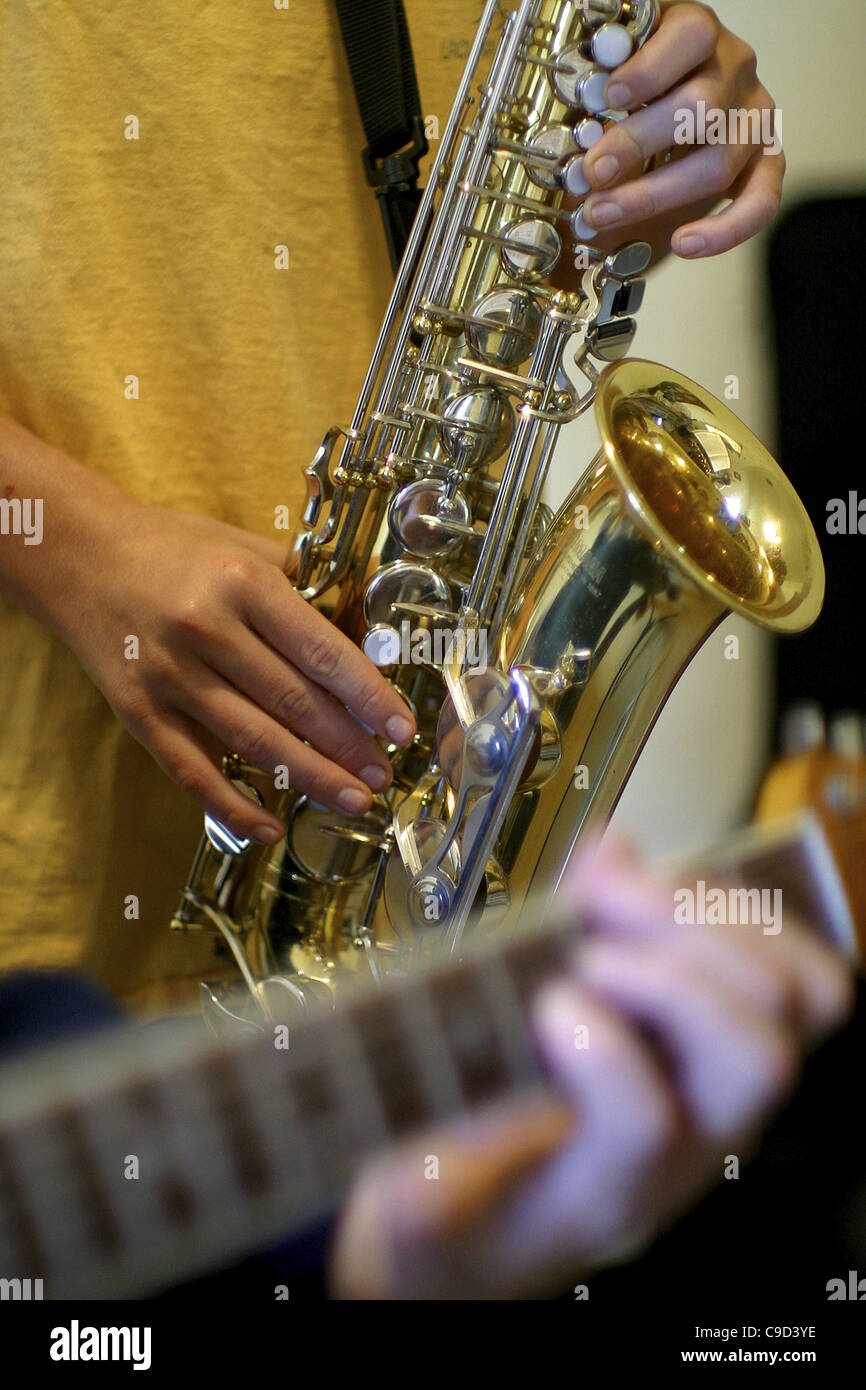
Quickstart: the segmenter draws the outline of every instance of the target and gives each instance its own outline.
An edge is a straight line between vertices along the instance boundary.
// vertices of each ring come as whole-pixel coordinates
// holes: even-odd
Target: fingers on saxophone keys
[[[279,724],[310,743],[326,757],[367,783],[375,792],[382,789],[391,781],[391,763],[381,747],[336,698],[299,671],[289,661],[244,631],[234,644],[213,650],[212,668]]]
[[[713,12],[701,5],[688,3],[676,5],[664,13],[662,24],[641,49],[610,74],[606,87],[606,96],[612,110],[629,110],[655,100],[712,57],[715,51],[720,31],[719,22]]]
[[[678,111],[682,108],[683,100],[682,91],[678,91],[636,112],[623,121],[609,123],[603,138],[584,155],[582,171],[593,189],[601,189],[639,176],[647,160],[673,146]]]
[[[281,615],[262,605],[251,616],[257,631],[300,672],[316,685],[331,693],[341,704],[346,706],[366,728],[396,744],[409,744],[414,736],[415,724],[408,706],[378,670],[346,636],[297,595],[291,594],[288,599],[293,611],[291,629],[281,623]]]
[[[262,692],[250,690],[256,702],[282,726],[310,743],[329,760],[362,780],[374,791],[380,791],[392,780],[391,762],[376,741],[338,701],[312,682],[287,666],[283,666],[279,673]]]
[[[264,843],[277,843],[285,832],[280,821],[242,795],[210,760],[193,736],[194,721],[181,715],[166,713],[154,717],[150,728],[140,736],[164,772],[178,785],[182,792],[241,839],[252,838]]]
[[[732,203],[722,211],[679,228],[672,239],[672,250],[683,258],[700,258],[720,254],[745,242],[769,225],[775,217],[780,206],[785,167],[784,154],[768,155],[761,151],[753,156],[731,189]]]
[[[225,747],[231,749],[253,766],[284,783],[287,773],[290,786],[307,795],[320,806],[350,815],[363,815],[373,804],[370,783],[354,776],[326,755],[290,733],[255,704],[214,673],[199,685],[195,697],[185,697],[183,708],[186,714],[216,735]],[[364,770],[364,778],[373,778],[373,764]]]
[[[658,216],[681,207],[691,206],[708,197],[724,197],[750,156],[750,151],[741,146],[718,145],[701,147],[683,158],[608,192],[599,192],[589,197],[583,207],[583,216],[589,225],[598,230],[619,226],[638,226]]]

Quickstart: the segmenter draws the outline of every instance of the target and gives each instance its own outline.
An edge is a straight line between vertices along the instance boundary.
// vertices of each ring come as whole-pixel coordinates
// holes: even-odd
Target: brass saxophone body
[[[634,334],[651,248],[631,242],[602,257],[580,215],[582,153],[603,132],[605,75],[650,35],[658,19],[658,0],[521,0],[506,12],[489,0],[449,118],[352,423],[329,431],[307,472],[308,499],[288,574],[298,590],[374,659],[414,708],[419,732],[411,749],[390,748],[395,781],[359,820],[316,808],[306,797],[230,754],[225,772],[284,819],[287,836],[276,848],[238,841],[210,818],[173,926],[219,931],[246,984],[246,1002],[222,987],[202,987],[211,1026],[272,1017],[359,975],[382,978],[431,953],[458,952],[466,933],[509,928],[552,896],[579,834],[609,817],[654,722],[681,671],[725,613],[733,609],[777,631],[800,631],[816,618],[823,598],[823,567],[814,532],[793,488],[761,445],[720,402],[674,371],[625,357]],[[559,430],[594,405],[603,445],[555,517],[542,499]],[[557,269],[572,259],[581,273],[579,292],[556,289]]]

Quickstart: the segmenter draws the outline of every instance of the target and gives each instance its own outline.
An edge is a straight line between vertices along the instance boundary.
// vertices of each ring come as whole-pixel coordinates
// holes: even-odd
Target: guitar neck
[[[315,1016],[302,1026],[239,1042],[217,1042],[182,1025],[120,1030],[8,1066],[0,1081],[0,1269],[6,1277],[42,1278],[46,1297],[132,1297],[208,1270],[303,1227],[335,1206],[368,1155],[403,1135],[477,1106],[491,1097],[542,1081],[527,1023],[528,998],[542,978],[560,972],[574,934],[557,929],[363,998],[348,1007]]]
[[[337,1204],[369,1154],[410,1132],[437,1124],[506,1092],[545,1084],[528,1023],[528,1001],[543,980],[562,972],[577,940],[577,926],[559,923],[455,965],[413,978],[292,1029],[248,1040],[222,1043],[171,1025],[118,1031],[9,1065],[0,1077],[0,1270],[6,1278],[41,1278],[48,1298],[135,1297],[218,1267],[309,1224]],[[820,831],[809,825],[738,847],[721,868],[736,869],[740,883],[776,886],[784,869],[786,907],[796,907],[838,942],[846,930],[845,915]]]

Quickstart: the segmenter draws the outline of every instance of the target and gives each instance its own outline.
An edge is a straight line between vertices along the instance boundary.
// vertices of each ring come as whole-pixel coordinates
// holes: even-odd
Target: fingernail
[[[622,220],[623,215],[621,206],[613,202],[606,201],[584,209],[591,224],[598,229],[614,225]]]
[[[685,257],[697,255],[705,249],[706,244],[703,237],[696,235],[688,235],[681,238],[678,243],[679,254]]]
[[[364,792],[354,788],[346,788],[339,793],[337,800],[339,805],[351,815],[362,815],[369,809],[370,799]]]
[[[389,774],[380,764],[366,766],[362,771],[361,776],[362,780],[373,790],[379,790],[385,786],[389,780]]]
[[[620,171],[619,161],[613,155],[604,155],[592,165],[589,172],[592,180],[599,185],[609,184],[616,178]]]
[[[267,825],[261,825],[254,828],[252,832],[252,837],[260,842],[268,844],[277,844],[283,837],[283,830],[279,830]]]
[[[385,728],[389,738],[394,744],[408,744],[414,736],[414,727],[410,720],[402,716],[393,716],[387,722]]]
[[[605,98],[609,110],[623,110],[629,107],[632,99],[630,90],[627,85],[618,82],[608,85],[605,89]]]

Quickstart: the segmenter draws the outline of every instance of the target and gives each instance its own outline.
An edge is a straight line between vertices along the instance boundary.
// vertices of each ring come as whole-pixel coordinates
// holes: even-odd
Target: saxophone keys
[[[587,112],[595,114],[603,112],[609,109],[605,96],[608,74],[606,70],[599,68],[595,68],[582,77],[577,86],[577,104],[582,106]]]
[[[652,247],[647,242],[631,242],[621,247],[606,257],[604,264],[604,272],[606,276],[622,281],[641,275],[648,269],[652,255]]]
[[[591,41],[591,48],[593,56],[602,67],[608,70],[612,70],[618,67],[630,57],[633,51],[633,43],[632,36],[626,27],[617,23],[606,23],[596,30]]]
[[[584,217],[582,208],[578,208],[574,213],[570,221],[570,227],[572,235],[576,243],[581,244],[593,240],[598,234],[598,230],[590,226]]]
[[[399,560],[382,567],[368,583],[364,601],[364,616],[368,627],[392,623],[394,614],[399,613],[406,603],[436,611],[449,610],[451,602],[451,592],[446,580],[430,567]]]
[[[588,332],[586,338],[586,346],[593,356],[607,362],[619,361],[627,355],[637,331],[637,321],[630,318],[615,319],[595,324]]]
[[[603,137],[605,130],[603,123],[593,117],[586,117],[575,125],[573,133],[576,142],[582,150],[588,151]]]
[[[510,444],[514,428],[514,417],[510,404],[504,395],[494,387],[483,387],[461,392],[449,399],[443,407],[439,435],[442,446],[451,461],[463,469],[473,470],[498,458]]]
[[[624,318],[637,312],[641,306],[647,282],[642,279],[630,280],[625,282],[611,278],[604,281],[601,287],[600,304],[596,318],[601,322],[617,318]]]
[[[532,217],[518,219],[503,230],[500,258],[507,273],[519,279],[535,281],[548,277],[555,267],[561,254],[562,244],[556,228],[547,219]]]
[[[232,856],[243,855],[253,843],[251,839],[239,837],[210,813],[206,813],[204,819],[204,831],[208,841],[219,853]],[[264,799],[258,790],[242,776],[229,775],[229,781],[244,796],[259,806],[264,806]],[[229,774],[237,767],[239,760],[233,755],[228,755],[224,761],[224,770]]]
[[[574,150],[575,139],[573,130],[570,126],[562,124],[552,124],[541,127],[527,139],[527,148],[539,161],[526,164],[530,179],[538,186],[547,189],[555,189],[560,186],[562,164]]]
[[[660,7],[659,0],[625,0],[622,9],[622,18],[626,19],[629,30],[636,48],[642,46],[657,25],[660,17]]]
[[[469,344],[479,358],[486,362],[512,369],[524,362],[530,356],[541,326],[542,314],[534,296],[527,290],[515,287],[495,289],[474,303],[466,321],[466,336]]]
[[[449,497],[443,485],[422,480],[404,487],[394,498],[389,509],[388,524],[392,537],[404,550],[424,558],[444,555],[455,549],[472,530],[469,504],[461,492],[455,489]]]
[[[568,193],[576,197],[581,197],[589,192],[590,185],[583,172],[583,156],[579,155],[570,159],[564,167],[561,178],[563,186]]]
[[[602,85],[607,81],[607,74],[594,62],[584,54],[582,44],[572,44],[560,51],[555,57],[555,62],[550,65],[550,81],[557,96],[566,106],[589,111],[596,109],[587,105],[584,96],[587,83],[598,77],[602,78]]]

